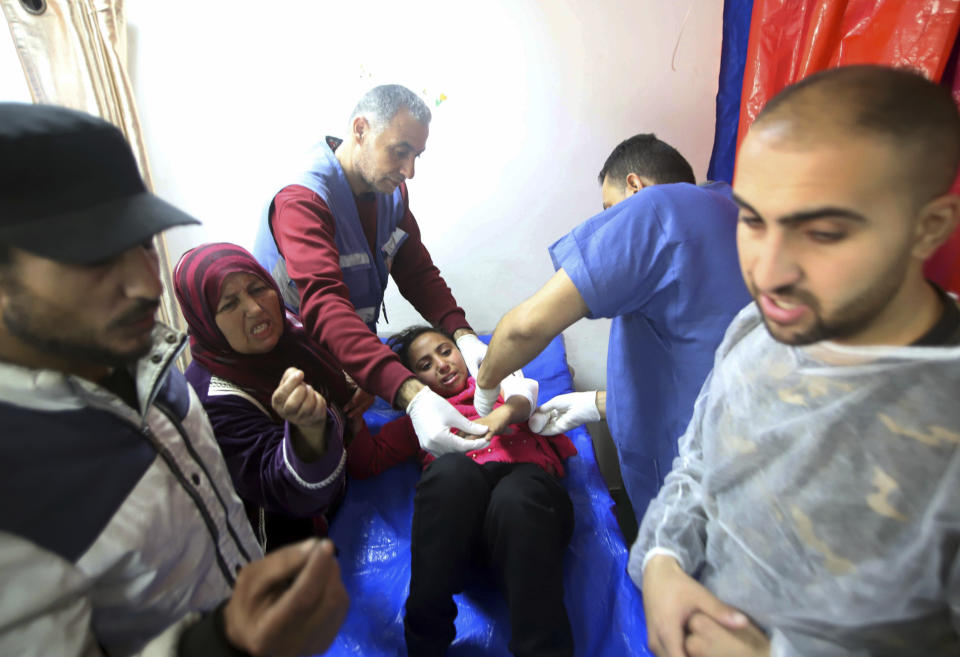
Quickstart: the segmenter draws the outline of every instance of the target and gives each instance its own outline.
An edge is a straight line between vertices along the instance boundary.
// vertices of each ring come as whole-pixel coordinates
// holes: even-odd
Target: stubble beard
[[[376,179],[377,172],[372,164],[375,157],[361,149],[356,161],[356,170],[369,192],[374,193],[387,194],[391,194],[396,190],[399,185],[385,179],[387,178]],[[381,183],[385,184],[386,188],[382,187]]]
[[[378,191],[376,186],[370,175],[370,159],[365,150],[361,149],[357,156],[356,165],[356,170],[364,184],[369,192],[376,192]]]
[[[151,341],[148,337],[143,344],[125,351],[113,349],[99,342],[93,331],[78,328],[78,324],[35,298],[18,282],[8,278],[2,282],[7,294],[2,309],[2,322],[7,331],[25,344],[40,352],[68,361],[112,367],[123,367],[136,362],[151,350]],[[155,312],[157,303],[149,300],[141,300],[135,308],[107,326],[107,331],[122,324],[124,320],[136,314],[142,314],[152,308]]]
[[[868,289],[832,314],[831,317],[824,317],[818,300],[805,291],[789,289],[777,290],[778,294],[796,299],[810,308],[814,317],[813,325],[803,332],[792,335],[783,335],[780,328],[761,314],[765,325],[771,337],[779,342],[795,346],[801,346],[827,340],[841,340],[855,336],[868,328],[892,302],[904,280],[909,263],[909,258],[899,258],[882,275],[877,284]],[[756,302],[759,295],[752,282],[749,289]]]

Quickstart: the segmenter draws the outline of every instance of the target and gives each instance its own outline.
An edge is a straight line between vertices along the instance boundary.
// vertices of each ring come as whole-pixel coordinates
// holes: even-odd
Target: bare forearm
[[[326,432],[326,423],[305,426],[290,423],[290,438],[296,457],[305,462],[312,462],[321,458],[326,452],[327,447]]]
[[[504,414],[503,425],[508,425],[524,421],[530,416],[530,405],[527,399],[521,396],[512,396],[504,402],[504,404],[497,408],[490,414],[501,412]]]
[[[502,435],[511,424],[525,421],[529,415],[530,407],[528,400],[521,396],[511,396],[500,406],[491,411],[487,416],[477,419],[475,423],[488,427],[489,431],[485,438],[492,438],[497,435]]]
[[[479,371],[477,385],[482,388],[493,388],[506,376],[512,372],[523,367],[545,348],[556,335],[549,331],[549,327],[533,325],[525,318],[524,303],[508,312],[498,323]]]
[[[599,390],[596,394],[596,403],[597,409],[600,415],[601,419],[606,419],[606,390]]]
[[[531,297],[507,313],[497,325],[478,374],[477,386],[486,389],[494,388],[505,376],[529,363],[562,331],[589,312],[585,302],[565,271],[561,269],[539,290]]]
[[[394,399],[394,407],[401,410],[405,410],[413,398],[421,389],[426,386],[415,378],[409,378],[401,385]]]

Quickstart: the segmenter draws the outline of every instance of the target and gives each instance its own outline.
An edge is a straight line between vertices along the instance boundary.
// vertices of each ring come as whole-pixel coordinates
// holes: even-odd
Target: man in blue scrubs
[[[640,134],[616,146],[600,173],[604,211],[587,220],[549,247],[556,273],[538,292],[505,315],[498,324],[478,374],[477,400],[495,400],[502,378],[530,361],[559,333],[584,316],[613,318],[609,340],[607,374],[609,401],[605,392],[572,393],[546,403],[531,421],[532,428],[553,434],[606,416],[619,457],[624,484],[638,520],[658,490],[678,451],[677,443],[692,415],[693,403],[713,363],[714,352],[733,316],[750,301],[739,269],[735,239],[737,210],[726,184],[696,185],[691,167],[677,151],[651,134]]]

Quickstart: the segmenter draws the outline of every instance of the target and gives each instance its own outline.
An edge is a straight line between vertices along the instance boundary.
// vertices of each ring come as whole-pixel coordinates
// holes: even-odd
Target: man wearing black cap
[[[173,364],[185,338],[153,320],[162,291],[151,237],[168,227],[198,222],[145,190],[130,149],[116,127],[85,114],[51,106],[0,104],[0,440],[0,582],[0,654],[123,655],[138,653],[191,655],[310,654],[327,649],[344,617],[348,603],[330,541],[298,543],[263,559],[199,402]]]

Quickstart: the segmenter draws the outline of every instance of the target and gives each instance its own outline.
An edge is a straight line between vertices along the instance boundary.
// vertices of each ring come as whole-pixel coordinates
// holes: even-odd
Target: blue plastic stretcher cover
[[[337,545],[343,578],[351,598],[350,611],[335,642],[326,655],[369,657],[406,655],[402,621],[410,574],[410,533],[414,489],[420,474],[420,466],[412,461],[393,468],[374,478],[349,482],[346,498],[331,526],[331,536]],[[597,467],[589,434],[581,427],[568,434],[580,453],[566,462],[568,474],[564,481],[575,509],[575,527],[564,565],[565,600],[575,641],[575,654],[587,657],[649,656],[641,597],[626,573],[627,550],[613,514],[613,503]],[[457,638],[448,653],[452,657],[508,657],[509,621],[505,601],[495,586],[479,583],[458,596]],[[539,381],[541,402],[572,389],[572,380],[567,366],[562,338],[558,336],[523,372]],[[400,415],[380,399],[365,416],[372,431]]]

